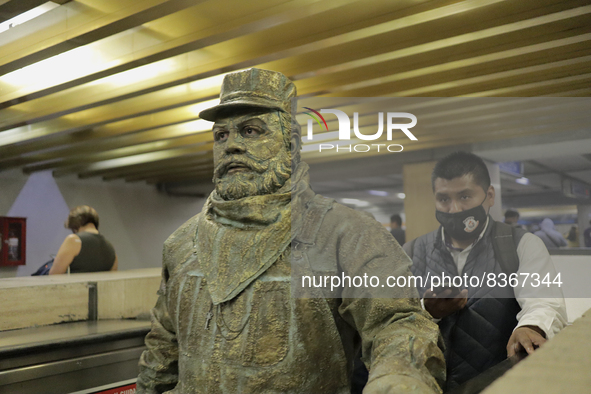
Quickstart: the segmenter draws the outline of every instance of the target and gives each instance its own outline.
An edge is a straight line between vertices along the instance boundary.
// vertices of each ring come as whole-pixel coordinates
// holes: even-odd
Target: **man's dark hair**
[[[442,178],[447,180],[451,180],[468,174],[472,175],[474,182],[480,186],[486,193],[491,184],[489,172],[483,160],[474,154],[466,152],[459,151],[451,154],[438,161],[433,170],[431,179],[433,191],[436,178]]]
[[[509,218],[513,218],[514,217],[519,218],[520,214],[517,211],[509,209],[505,212],[505,219]]]
[[[399,227],[400,226],[402,225],[402,220],[400,215],[396,214],[395,214],[390,217],[390,222],[393,223],[397,223]]]

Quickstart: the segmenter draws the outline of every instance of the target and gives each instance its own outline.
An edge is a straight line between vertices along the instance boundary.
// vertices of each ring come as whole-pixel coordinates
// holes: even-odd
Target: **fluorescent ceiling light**
[[[102,70],[106,62],[104,57],[100,51],[94,49],[89,46],[82,46],[11,72],[0,77],[0,81],[15,86],[23,87],[26,86],[32,89],[39,90],[81,77]],[[116,61],[112,65],[116,65]]]
[[[179,125],[182,129],[188,133],[199,133],[209,131],[211,131],[213,126],[214,122],[207,121],[202,119],[198,119],[200,120],[190,121]]]
[[[219,104],[220,100],[218,99],[212,99],[214,100],[203,101],[205,102],[200,102],[190,106],[188,109],[190,112],[198,116],[200,112],[206,109],[210,108]]]
[[[396,197],[397,196],[400,199],[405,199],[406,196],[405,193],[397,193]]]
[[[369,202],[362,200],[346,198],[342,198],[341,201],[341,202],[345,204],[354,205],[358,207],[363,207],[368,206],[371,204]]]
[[[381,196],[383,197],[388,196],[388,192],[384,191],[374,190],[369,190],[368,193],[375,196]]]
[[[40,90],[63,83],[113,67],[120,65],[126,58],[117,56],[117,51],[112,51],[111,46],[117,41],[115,37],[121,37],[131,34],[131,29],[113,36],[105,38],[96,42],[67,51],[6,74],[0,77],[0,81],[9,85],[30,90]],[[128,86],[158,78],[179,70],[178,58],[165,59],[128,70],[93,81],[91,85],[107,84],[118,88]],[[181,87],[186,91],[199,92],[214,89],[218,91],[226,73],[191,82]]]
[[[86,171],[96,171],[114,169],[114,168],[147,163],[177,157],[177,149],[172,149],[163,151],[146,153],[113,159],[106,160],[94,163],[88,166]],[[193,155],[203,155],[207,153],[205,150],[200,152],[196,151]]]
[[[528,185],[530,183],[529,179],[525,177],[521,177],[516,179],[515,182],[522,185]]]
[[[105,83],[111,84],[117,87],[123,87],[159,77],[173,71],[176,67],[176,59],[165,59],[160,61],[152,63],[125,71],[94,81],[94,84]]]
[[[224,77],[229,73],[225,73],[198,80],[189,83],[189,89],[198,91],[213,88],[219,88],[222,84]],[[240,69],[235,72],[241,71]]]
[[[16,26],[27,22],[55,8],[59,7],[59,5],[50,1],[39,6],[27,11],[8,20],[0,24],[0,33],[4,32]]]

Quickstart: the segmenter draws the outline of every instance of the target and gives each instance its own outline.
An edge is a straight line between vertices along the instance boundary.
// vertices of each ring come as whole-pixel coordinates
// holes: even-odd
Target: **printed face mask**
[[[452,213],[448,213],[436,210],[436,218],[450,236],[459,241],[464,241],[476,238],[482,231],[486,223],[487,214],[482,204],[468,210]]]

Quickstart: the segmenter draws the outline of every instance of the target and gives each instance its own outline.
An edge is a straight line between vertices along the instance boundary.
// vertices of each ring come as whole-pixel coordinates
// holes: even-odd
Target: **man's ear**
[[[488,198],[490,202],[490,206],[491,208],[494,204],[495,198],[495,190],[493,186],[491,185],[490,185],[487,191],[487,200]]]

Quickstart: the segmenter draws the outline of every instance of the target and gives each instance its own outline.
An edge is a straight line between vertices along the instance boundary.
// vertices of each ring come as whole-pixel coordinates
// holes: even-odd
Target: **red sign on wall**
[[[135,394],[136,392],[136,383],[124,386],[123,386],[102,391],[95,392],[94,394]]]

